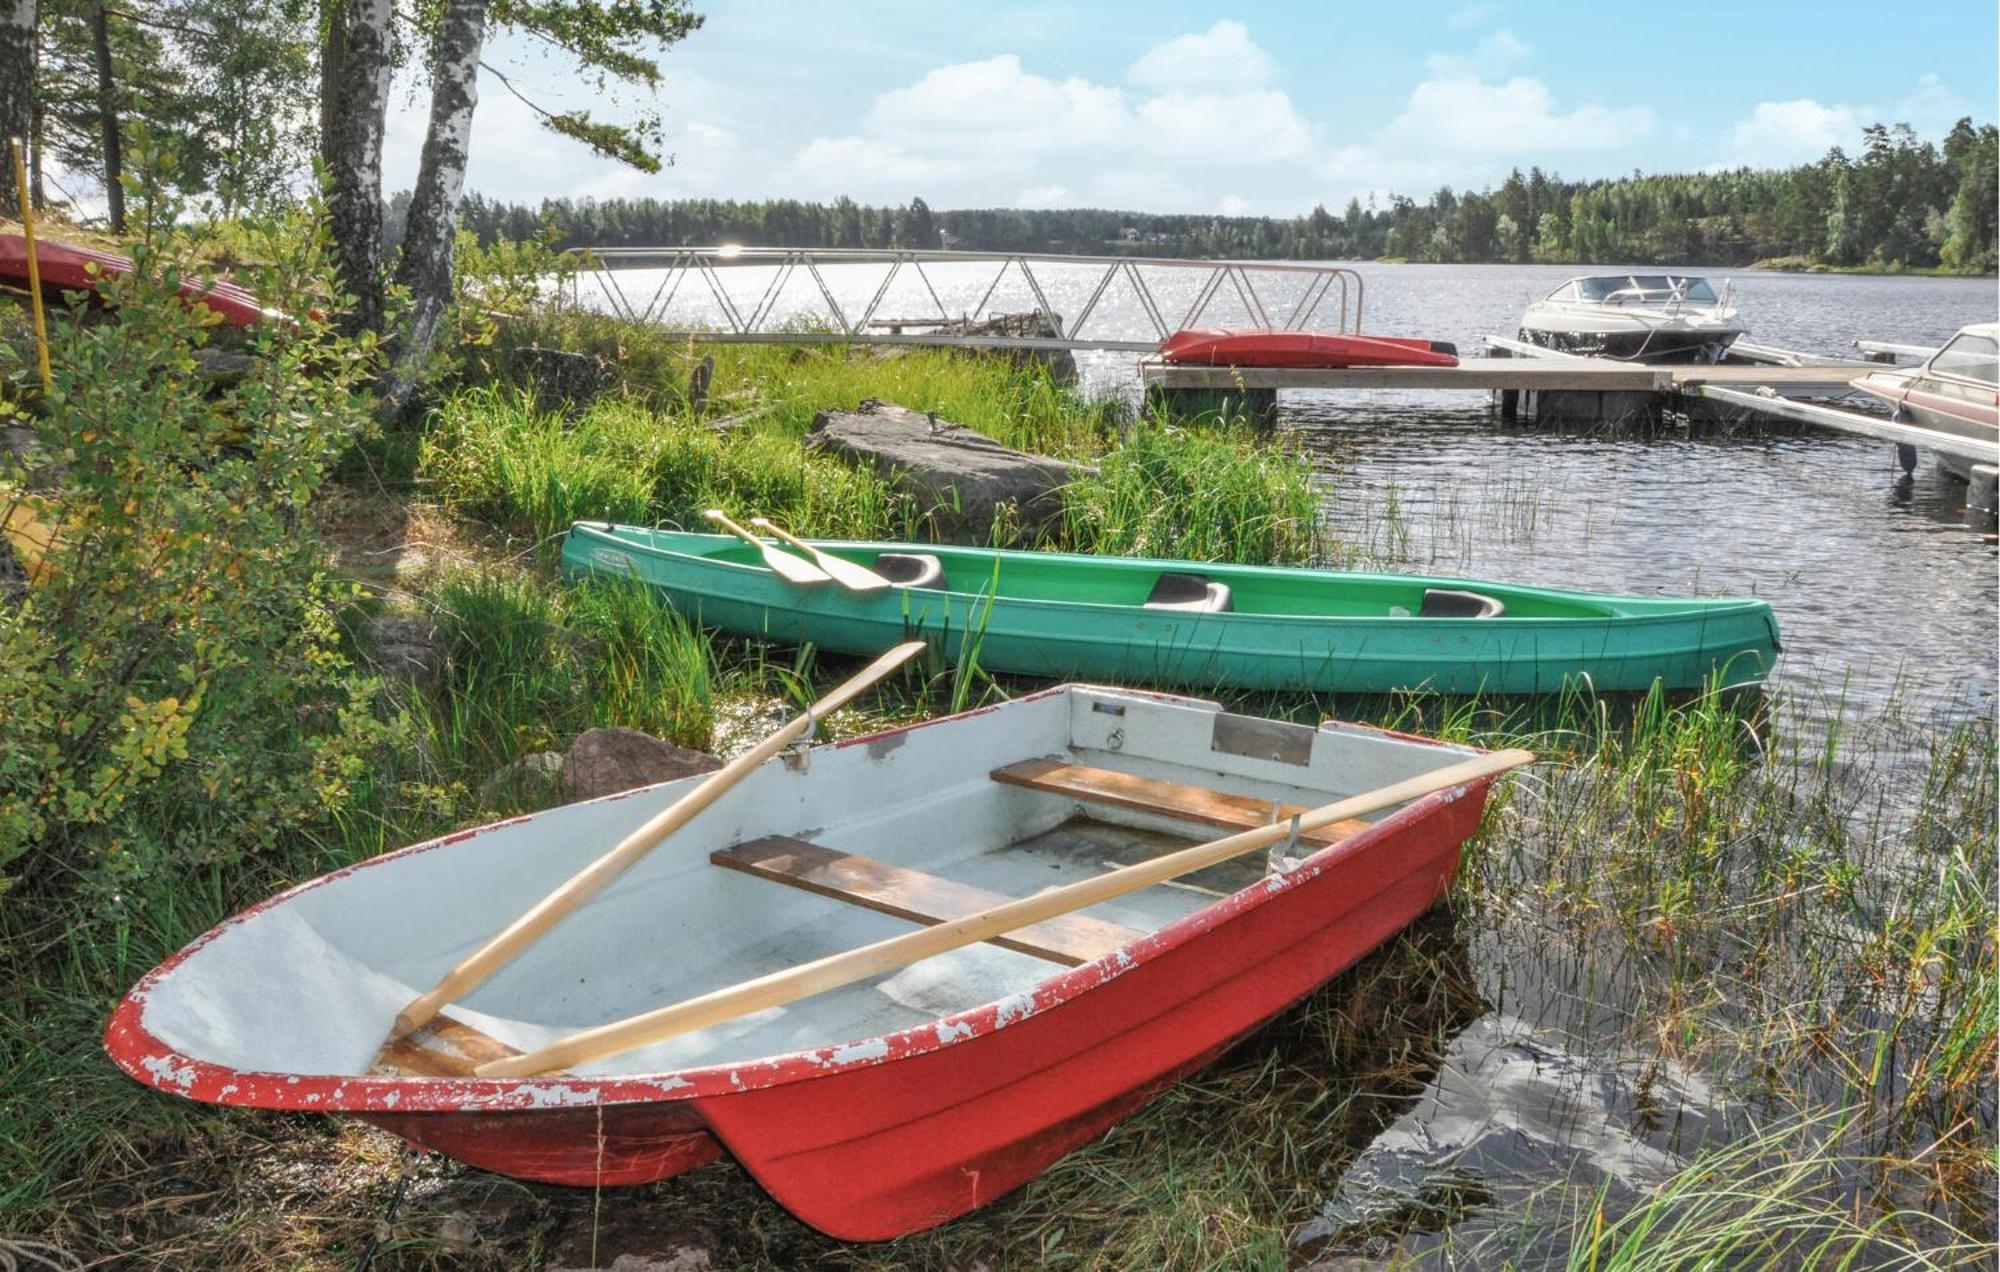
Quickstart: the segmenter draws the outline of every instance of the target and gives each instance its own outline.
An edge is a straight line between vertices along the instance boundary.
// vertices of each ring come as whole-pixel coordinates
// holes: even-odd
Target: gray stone
[[[256,360],[252,355],[210,348],[202,348],[196,352],[197,373],[202,380],[211,385],[225,385],[235,383],[255,368]]]
[[[563,760],[562,777],[565,795],[574,800],[588,799],[710,771],[721,767],[721,761],[710,754],[672,744],[632,728],[611,727],[588,730],[576,738]]]
[[[1080,469],[1053,458],[1015,451],[968,427],[868,398],[854,411],[822,411],[814,418],[807,446],[871,465],[880,474],[919,500],[938,535],[985,541],[997,510],[1004,508],[1025,525],[1040,526],[1058,519],[1062,511],[1061,490]]]
[[[564,758],[551,750],[529,754],[495,771],[481,786],[478,792],[479,803],[488,807],[533,806],[544,804],[561,788],[564,765]]]
[[[511,377],[530,388],[538,404],[545,409],[585,407],[620,381],[616,364],[600,356],[577,352],[529,346],[512,349],[506,356],[506,366]]]
[[[392,614],[371,616],[367,625],[368,643],[375,667],[386,676],[427,686],[435,680],[439,666],[439,630],[435,624],[424,618]]]

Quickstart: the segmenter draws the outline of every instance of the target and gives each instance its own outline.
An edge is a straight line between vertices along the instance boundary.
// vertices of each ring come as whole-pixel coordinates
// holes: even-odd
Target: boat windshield
[[[1717,295],[1706,280],[1698,277],[1662,275],[1592,276],[1574,281],[1575,295],[1582,300],[1599,303],[1622,304],[1628,303],[1649,304],[1688,302],[1707,304],[1717,303]],[[1570,283],[1559,289],[1553,298],[1567,299]]]
[[[1936,373],[1952,375],[1992,384],[2000,384],[2000,349],[1992,337],[1962,332],[1932,358],[1929,369]]]

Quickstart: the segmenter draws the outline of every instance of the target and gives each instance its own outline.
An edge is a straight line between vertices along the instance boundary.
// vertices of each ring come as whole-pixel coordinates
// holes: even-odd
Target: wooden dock
[[[1637,393],[1677,394],[1705,384],[1752,389],[1766,385],[1779,390],[1840,390],[1857,378],[1881,367],[1857,363],[1801,366],[1684,365],[1655,366],[1577,358],[1484,357],[1462,357],[1456,367],[1290,368],[1240,368],[1171,364],[1149,359],[1141,363],[1141,378],[1147,389],[1225,392],[1232,390],[1369,389]]]

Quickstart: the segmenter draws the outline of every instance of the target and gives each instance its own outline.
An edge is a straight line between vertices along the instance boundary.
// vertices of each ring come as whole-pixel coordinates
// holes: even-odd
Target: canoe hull
[[[916,636],[933,640],[948,657],[970,652],[988,670],[1035,676],[1183,687],[1370,694],[1422,690],[1455,694],[1540,695],[1575,690],[1642,693],[1658,683],[1670,691],[1757,684],[1776,662],[1777,630],[1769,607],[1759,602],[1707,603],[1598,620],[1381,618],[1186,613],[1123,605],[1022,602],[970,593],[894,589],[864,597],[832,587],[798,588],[764,572],[651,546],[619,529],[579,523],[564,541],[563,562],[567,574],[636,577],[662,592],[677,609],[705,625],[775,642],[864,655]],[[1087,569],[1200,570],[1186,562],[1088,559]],[[1031,555],[1047,562],[1087,561],[1057,554],[993,554],[1004,558]],[[832,545],[862,554],[890,545]],[[1250,571],[1237,573],[1309,576],[1311,571]],[[1479,586],[1440,578],[1442,586]]]

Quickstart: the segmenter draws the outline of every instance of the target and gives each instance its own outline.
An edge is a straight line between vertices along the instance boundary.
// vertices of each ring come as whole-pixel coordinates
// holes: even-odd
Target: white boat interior
[[[1563,352],[1646,362],[1700,360],[1717,361],[1743,331],[1725,288],[1720,296],[1704,278],[1670,273],[1597,275],[1569,279],[1526,310],[1521,323],[1520,339]]]
[[[909,914],[1020,897],[1454,763],[1467,751],[1332,723],[1315,728],[1233,716],[1202,700],[1067,685],[1029,698],[844,745],[823,745],[764,764],[448,1013],[512,1047],[530,1051],[570,1033],[911,930]],[[690,788],[691,779],[521,818],[327,877],[233,921],[151,987],[142,1006],[144,1027],[183,1055],[243,1071],[357,1076],[368,1070],[397,1011],[528,907]],[[1265,852],[1146,889],[1015,935],[1017,948],[977,944],[875,978],[575,1069],[576,1073],[658,1074],[864,1040],[1013,995],[1197,910],[1265,874]],[[1338,826],[1291,850],[1299,858],[1341,834]]]

